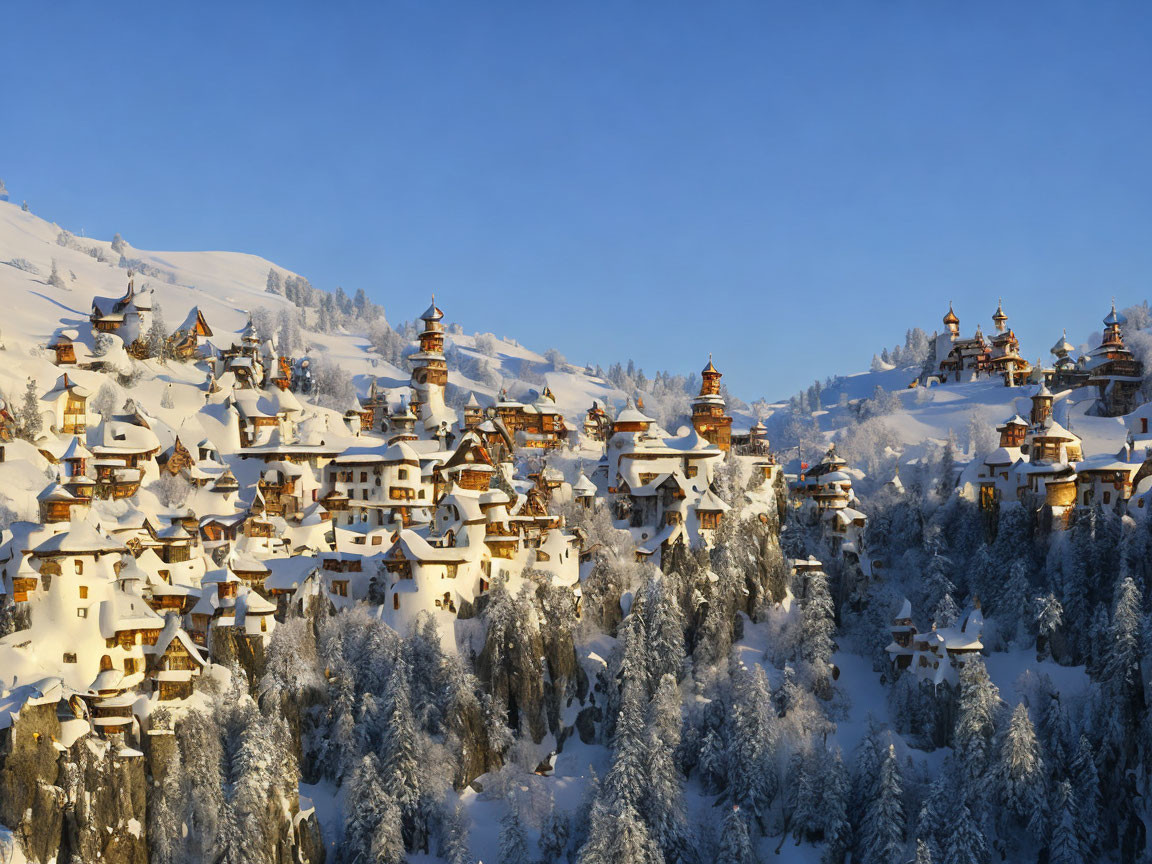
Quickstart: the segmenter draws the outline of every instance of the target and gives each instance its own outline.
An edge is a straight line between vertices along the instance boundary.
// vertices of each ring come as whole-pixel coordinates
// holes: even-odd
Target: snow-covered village
[[[1062,10],[1040,38],[1022,12],[1011,47],[979,17],[919,9],[752,10],[610,16],[637,44],[607,36],[605,10],[495,13],[459,9],[459,22],[384,3],[358,26],[321,13],[229,12],[231,25],[264,43],[248,57],[175,59],[189,35],[140,26],[155,38],[105,70],[88,38],[114,25],[83,12],[88,27],[63,30],[53,61],[122,88],[117,112],[88,104],[89,136],[24,130],[29,142],[0,153],[0,851],[0,864],[1052,864],[1152,862],[1152,329],[1146,202],[1129,176],[1102,203],[1064,156],[1012,153],[1021,186],[918,128],[931,157],[877,156],[871,140],[897,141],[908,101],[947,92],[961,117],[981,116],[973,91],[1008,113],[1027,102],[1038,136],[1091,112],[1128,116],[1117,75],[1145,67],[1149,14],[1112,19]],[[736,226],[765,153],[709,138],[709,124],[780,71],[802,69],[803,92],[878,108],[859,128],[859,151],[820,162],[882,165],[857,193],[783,178],[844,128],[801,107],[772,91],[799,131],[788,169],[773,175],[790,224],[745,237]],[[248,109],[285,110],[264,76],[323,58],[334,66],[283,97],[347,124],[349,143],[284,123],[273,141]],[[1070,45],[1092,57],[1114,51],[1081,91],[1053,89],[1058,118],[1012,89]],[[1113,179],[1148,152],[1106,136],[1088,172]],[[130,109],[153,101],[152,86],[185,94],[188,125]],[[383,99],[411,128],[347,107],[332,82]],[[13,118],[60,89],[51,76],[14,85]],[[686,135],[682,150],[653,146],[628,112],[665,124]],[[111,181],[78,154],[112,160],[126,134],[141,179],[118,160]],[[192,127],[219,110],[233,119],[218,152]],[[1061,185],[1061,206],[1036,205],[1027,230],[1012,227],[1042,184]],[[861,238],[836,230],[837,255],[822,254],[838,207],[852,207]],[[646,64],[703,49],[675,69],[675,100]],[[502,52],[549,70],[542,83],[488,62]],[[552,86],[565,109],[602,119],[574,133],[551,113]],[[180,158],[240,165],[220,180],[177,168]],[[479,185],[460,179],[480,163],[445,166],[471,148],[492,162]],[[994,82],[964,78],[974,56],[1004,65]],[[297,157],[319,173],[268,192]],[[943,173],[956,182],[937,211],[922,203]],[[519,183],[556,201],[534,211]],[[373,36],[390,47],[339,59]],[[735,116],[732,136],[757,134],[756,123]],[[294,48],[306,30],[318,53],[305,59]],[[1125,139],[1152,141],[1148,118]],[[749,250],[749,278],[728,247]],[[724,241],[695,224],[723,223]]]

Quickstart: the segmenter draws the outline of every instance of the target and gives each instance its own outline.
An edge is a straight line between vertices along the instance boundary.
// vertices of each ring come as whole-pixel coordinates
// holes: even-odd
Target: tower
[[[943,322],[952,339],[959,337],[959,319],[954,312],[950,301],[948,312],[943,318]]]
[[[708,364],[701,372],[702,381],[699,394],[692,402],[692,423],[698,434],[703,438],[726,452],[730,451],[732,418],[724,413],[725,405],[720,392],[720,379],[723,375],[715,368],[710,355]]]
[[[1007,316],[1004,312],[1002,306],[1002,298],[998,303],[996,311],[992,317],[996,333],[999,334],[1005,333],[1006,329]]]
[[[448,376],[444,351],[443,313],[435,304],[433,295],[431,306],[420,316],[425,328],[419,335],[419,351],[409,357],[412,367],[411,386],[413,393],[410,407],[427,428],[435,428],[451,414],[451,422],[455,422],[455,418],[445,405],[445,390]]]
[[[1035,393],[1031,396],[1032,406],[1030,419],[1033,426],[1038,426],[1044,423],[1052,414],[1053,395],[1046,385],[1041,384]]]

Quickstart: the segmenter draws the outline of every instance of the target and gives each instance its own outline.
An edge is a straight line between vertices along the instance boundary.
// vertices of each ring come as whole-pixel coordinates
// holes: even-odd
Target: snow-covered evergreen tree
[[[43,423],[40,411],[40,397],[38,385],[34,378],[28,377],[23,396],[23,400],[17,416],[17,431],[20,437],[28,441],[34,441],[41,432]]]
[[[904,847],[904,834],[906,829],[903,796],[903,780],[894,745],[889,744],[881,757],[875,791],[871,800],[867,802],[861,821],[859,850],[860,860],[866,864],[885,864],[898,861]]]
[[[748,828],[739,807],[731,807],[724,819],[719,848],[715,864],[753,864],[755,857]]]
[[[993,740],[996,730],[996,720],[1001,704],[997,687],[991,682],[980,656],[973,656],[967,660],[960,674],[960,689],[954,738],[954,748],[961,777],[962,789],[966,803],[983,801],[983,784],[993,764]]]
[[[995,786],[1002,813],[1028,831],[1034,842],[1040,842],[1045,835],[1047,813],[1046,788],[1046,772],[1034,728],[1025,705],[1021,703],[1016,706],[1000,746],[998,763],[995,772]]]
[[[499,836],[499,864],[529,864],[530,859],[527,842],[521,821],[518,805],[513,796],[509,795],[505,812],[501,819],[501,828]]]
[[[951,822],[947,827],[948,834],[943,855],[942,864],[988,864],[989,858],[988,844],[982,829],[965,802],[961,801],[956,805]]]

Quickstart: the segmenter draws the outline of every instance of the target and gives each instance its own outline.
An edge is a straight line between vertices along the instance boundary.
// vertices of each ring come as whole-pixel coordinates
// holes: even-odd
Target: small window
[[[75,559],[74,564],[76,574],[83,574],[83,561],[80,559]]]
[[[382,544],[383,537],[379,535],[377,535],[372,537],[371,544],[375,546]]]
[[[77,609],[77,617],[82,618],[87,618],[88,611],[86,607],[81,607]]]
[[[404,480],[408,479],[408,468],[402,468],[398,469],[397,476],[399,480]]]
[[[74,653],[63,653],[63,662],[66,664],[75,664],[77,661],[77,655]]]
[[[1111,494],[1108,490],[1103,493],[1103,504],[1106,505],[1110,504],[1110,500]]]
[[[397,593],[393,593],[393,609],[398,611],[399,607],[399,596]]]
[[[79,593],[79,597],[82,599],[88,599],[88,586],[82,585],[78,587]]]
[[[368,475],[367,471],[362,471],[360,475],[360,483],[368,483]]]

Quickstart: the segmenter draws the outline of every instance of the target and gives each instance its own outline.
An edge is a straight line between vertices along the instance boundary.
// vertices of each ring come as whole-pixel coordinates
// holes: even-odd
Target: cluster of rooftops
[[[691,424],[671,435],[632,401],[594,435],[579,435],[559,411],[550,389],[523,403],[502,394],[485,407],[473,393],[459,412],[447,406],[442,313],[434,304],[427,310],[407,392],[386,392],[374,382],[356,408],[343,413],[312,407],[300,361],[272,354],[249,321],[228,349],[218,350],[207,341],[212,331],[197,309],[188,319],[194,350],[185,359],[205,372],[200,385],[189,379],[172,391],[180,404],[153,412],[132,401],[118,414],[100,417],[90,403],[105,371],[81,353],[56,352],[66,370],[44,396],[44,429],[33,446],[5,435],[7,461],[39,455],[54,475],[37,496],[37,519],[15,523],[0,539],[0,596],[12,607],[18,629],[0,640],[0,709],[56,696],[74,721],[120,740],[129,755],[152,705],[195,698],[195,685],[216,657],[241,641],[263,644],[286,615],[371,601],[390,625],[404,633],[421,615],[434,615],[447,646],[455,647],[456,620],[472,616],[498,579],[514,591],[527,582],[569,589],[579,614],[581,576],[594,553],[582,531],[565,523],[571,508],[610,507],[618,525],[633,532],[638,559],[657,563],[674,545],[708,546],[731,506],[715,490],[716,469],[734,445],[712,362]],[[150,300],[131,286],[125,297],[93,302],[94,332],[130,336],[147,322]],[[761,425],[759,439],[738,441],[767,481],[775,470]],[[576,469],[575,446],[602,451],[591,470]]]

